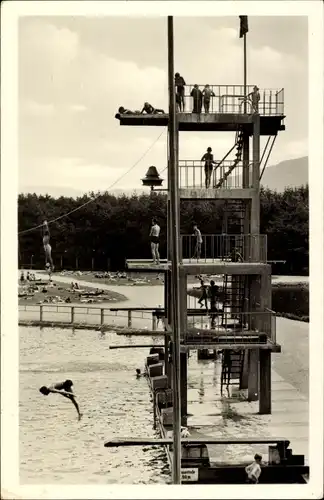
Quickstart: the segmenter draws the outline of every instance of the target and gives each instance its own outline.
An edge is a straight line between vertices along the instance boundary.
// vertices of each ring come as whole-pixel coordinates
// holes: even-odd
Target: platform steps
[[[243,131],[239,131],[237,141],[237,148],[236,157],[233,163],[229,168],[224,174],[222,178],[216,183],[215,188],[220,188],[224,183],[232,172],[236,167],[241,160],[242,159],[243,141]]]
[[[243,350],[236,351],[232,350],[224,350],[222,354],[222,360],[221,383],[221,394],[223,394],[223,388],[226,387],[228,391],[230,385],[237,385],[240,387],[241,385],[243,370],[245,351]]]
[[[228,321],[230,318],[239,320],[239,327],[243,326],[242,323],[242,313],[247,310],[245,306],[246,298],[247,281],[248,277],[245,275],[229,275],[225,274],[223,280],[223,293],[222,326],[228,327]]]

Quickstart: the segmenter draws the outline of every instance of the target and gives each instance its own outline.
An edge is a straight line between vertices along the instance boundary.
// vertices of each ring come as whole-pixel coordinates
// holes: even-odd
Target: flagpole
[[[246,34],[245,32],[243,37],[244,47],[244,114],[246,114],[247,108],[247,104],[246,100],[247,96],[247,60],[246,41]]]
[[[172,352],[172,359],[173,425],[173,443],[172,474],[173,484],[181,484],[181,412],[180,359],[180,302],[179,273],[179,197],[177,165],[178,151],[178,144],[177,135],[178,135],[175,105],[174,72],[174,47],[173,24],[173,17],[168,15],[168,73],[169,95],[169,176],[170,185],[168,187],[170,195],[170,214],[169,223],[171,227],[170,233],[171,267],[171,284],[172,310],[171,321],[173,337]]]

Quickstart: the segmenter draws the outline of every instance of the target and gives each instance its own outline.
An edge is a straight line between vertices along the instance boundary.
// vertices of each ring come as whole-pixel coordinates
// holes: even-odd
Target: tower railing
[[[197,237],[194,235],[186,234],[180,236],[180,240],[181,256],[183,261],[189,260],[189,262],[209,262],[211,263],[219,261],[226,262],[256,262],[267,263],[267,235],[263,234],[256,235],[246,234],[203,234],[201,246],[197,246]],[[198,253],[200,247],[200,255]]]
[[[226,176],[227,172],[231,169],[234,163],[234,160],[224,160],[219,167],[218,165],[221,160],[214,160],[216,164],[213,169],[211,176],[209,188],[216,188],[222,179],[224,179],[220,187],[224,189],[238,189],[243,188],[243,165],[242,161],[237,164],[227,177]],[[179,189],[197,189],[206,188],[205,162],[198,160],[179,160]],[[253,187],[252,170],[252,163],[248,167],[248,184],[245,188]]]
[[[210,85],[209,87],[212,92],[209,103],[208,111],[205,107],[204,95],[201,102],[201,109],[200,113],[223,113],[244,114],[244,109],[243,103],[246,98],[248,99],[247,114],[253,113],[255,110],[252,104],[251,96],[249,96],[253,91],[254,85],[247,85],[247,94],[245,97],[243,85]],[[284,115],[284,89],[259,89],[260,98],[258,106],[258,111],[261,116],[280,116]],[[185,108],[183,111],[186,113],[199,112],[194,106],[194,98],[190,95],[195,85],[189,84],[185,86],[184,97]],[[198,84],[199,90],[203,91],[205,86],[204,84]],[[200,105],[197,100],[198,108]],[[177,99],[179,103],[179,97]]]
[[[208,344],[225,343],[267,343],[267,341],[276,342],[276,331],[275,312],[268,309],[263,311],[247,312],[222,312],[222,303],[218,303],[215,312],[203,311],[196,315],[192,313],[187,317],[187,325],[186,330],[182,336],[183,342],[189,344],[204,344],[208,347]]]

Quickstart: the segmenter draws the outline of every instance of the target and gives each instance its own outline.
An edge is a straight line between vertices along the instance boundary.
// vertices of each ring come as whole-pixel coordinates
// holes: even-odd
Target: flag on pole
[[[240,20],[240,35],[239,37],[241,38],[249,31],[248,26],[248,16],[239,16]]]

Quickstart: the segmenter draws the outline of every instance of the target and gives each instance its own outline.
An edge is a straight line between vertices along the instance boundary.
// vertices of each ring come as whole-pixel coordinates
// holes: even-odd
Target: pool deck
[[[231,386],[229,396],[225,387],[222,397],[220,390],[221,363],[217,361],[197,361],[194,351],[189,359],[188,374],[188,413],[187,424],[191,437],[218,438],[229,438],[263,437],[285,438],[291,441],[291,447],[294,454],[304,454],[307,461],[308,453],[308,429],[309,425],[308,400],[291,384],[286,382],[276,371],[272,369],[272,415],[258,415],[258,402],[246,402],[246,393]],[[237,446],[215,445],[208,445],[211,462],[230,461],[249,461],[256,452],[260,453],[266,457],[268,450],[267,445],[241,445]]]

